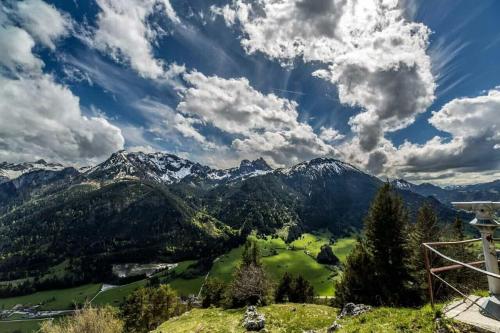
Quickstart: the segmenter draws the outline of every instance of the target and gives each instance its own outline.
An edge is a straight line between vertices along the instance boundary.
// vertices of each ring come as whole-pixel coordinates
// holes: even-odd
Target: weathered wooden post
[[[500,225],[495,219],[495,211],[500,209],[500,202],[452,202],[453,206],[459,209],[474,212],[477,216],[469,223],[479,230],[481,235],[486,269],[489,272],[500,276],[500,274],[494,239],[494,232]],[[493,276],[488,276],[488,282],[490,297],[486,299],[482,305],[488,315],[500,321],[500,279]]]

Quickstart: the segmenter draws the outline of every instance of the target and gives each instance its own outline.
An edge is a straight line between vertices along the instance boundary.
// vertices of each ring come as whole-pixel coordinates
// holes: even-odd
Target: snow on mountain
[[[15,179],[24,174],[34,171],[40,170],[57,171],[61,170],[65,168],[63,165],[56,163],[48,163],[42,159],[35,162],[12,163],[4,162],[0,162],[0,182],[6,181],[10,180]]]
[[[398,189],[411,191],[414,190],[414,189],[416,185],[409,182],[403,179],[395,179],[391,181],[391,185]]]
[[[92,179],[108,179],[133,178],[148,179],[169,184],[177,182],[189,175],[198,174],[204,174],[210,171],[210,168],[179,157],[175,155],[158,152],[153,153],[133,152],[128,152],[123,150],[111,155],[111,157],[102,163],[86,171],[85,175]]]
[[[298,164],[289,168],[279,169],[276,172],[283,174],[287,176],[293,176],[297,174],[301,174],[311,178],[315,178],[324,175],[341,175],[347,172],[356,172],[361,173],[361,171],[355,167],[347,163],[338,160],[327,158],[317,158],[310,161],[306,161]]]
[[[222,170],[213,169],[172,154],[157,152],[151,153],[119,151],[113,154],[109,159],[85,172],[86,176],[92,179],[118,179],[129,178],[148,179],[153,180],[167,184],[177,183],[184,179],[198,179],[219,182],[225,182],[266,173],[272,170],[263,159],[252,161],[245,160],[241,162],[240,166],[234,168]]]
[[[258,159],[253,161],[246,160],[242,160],[239,167],[221,170],[212,170],[207,176],[208,179],[224,181],[230,181],[238,179],[254,177],[254,176],[263,175],[273,171],[273,169],[267,164],[263,158]]]

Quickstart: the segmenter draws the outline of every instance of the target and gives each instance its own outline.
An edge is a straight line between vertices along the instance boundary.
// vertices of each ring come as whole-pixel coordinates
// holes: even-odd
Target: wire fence
[[[486,314],[492,316],[485,308],[478,303],[477,298],[471,298],[471,295],[476,294],[484,296],[485,292],[488,288],[487,277],[500,279],[500,275],[486,271],[482,247],[478,243],[482,241],[482,238],[457,241],[435,242],[423,243],[422,247],[424,254],[424,261],[427,274],[427,284],[430,302],[433,308],[436,300],[449,300],[456,298],[456,294],[476,305]],[[500,239],[494,239],[495,242]]]

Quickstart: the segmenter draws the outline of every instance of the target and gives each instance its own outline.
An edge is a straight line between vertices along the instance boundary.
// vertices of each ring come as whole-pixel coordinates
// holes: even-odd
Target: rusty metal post
[[[432,309],[434,310],[434,302],[433,287],[432,282],[433,284],[432,277],[430,267],[429,252],[426,246],[422,244],[424,255],[425,266],[427,274],[428,286],[429,296]]]

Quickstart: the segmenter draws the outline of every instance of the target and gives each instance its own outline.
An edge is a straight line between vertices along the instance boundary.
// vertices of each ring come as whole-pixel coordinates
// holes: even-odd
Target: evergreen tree
[[[411,279],[405,260],[408,255],[406,240],[407,222],[407,213],[399,196],[394,193],[390,185],[386,183],[378,191],[366,217],[364,227],[364,237],[355,249],[348,260],[345,271],[337,289],[341,291],[337,294],[338,302],[343,303],[359,300],[365,303],[376,305],[407,305],[411,303],[413,298],[409,283]]]
[[[293,281],[291,288],[289,299],[291,302],[298,303],[305,303],[312,302],[314,297],[314,289],[310,283],[300,275]]]
[[[456,216],[456,217],[453,224],[453,231],[454,237],[455,239],[460,241],[465,239],[465,232],[463,223],[460,217]]]
[[[424,203],[424,205],[419,209],[416,222],[409,234],[408,241],[408,248],[410,255],[408,264],[413,280],[416,291],[420,296],[422,301],[427,298],[428,283],[427,282],[424,258],[423,253],[422,243],[427,242],[439,241],[440,230],[436,213],[429,203]]]
[[[275,300],[278,304],[279,303],[285,302],[290,300],[289,298],[290,296],[292,284],[292,276],[287,272],[285,272],[279,284],[276,289],[275,296]]]
[[[300,275],[295,278],[291,276],[287,271],[283,276],[276,290],[275,295],[275,301],[279,303],[283,302],[306,303],[312,302],[314,298],[314,289],[312,285],[305,279]]]
[[[337,284],[335,290],[335,297],[333,301],[334,305],[341,308],[348,302],[368,304],[373,304],[377,298],[377,285],[374,273],[373,259],[363,240],[359,239],[348,258],[345,267],[343,271],[341,280]]]

